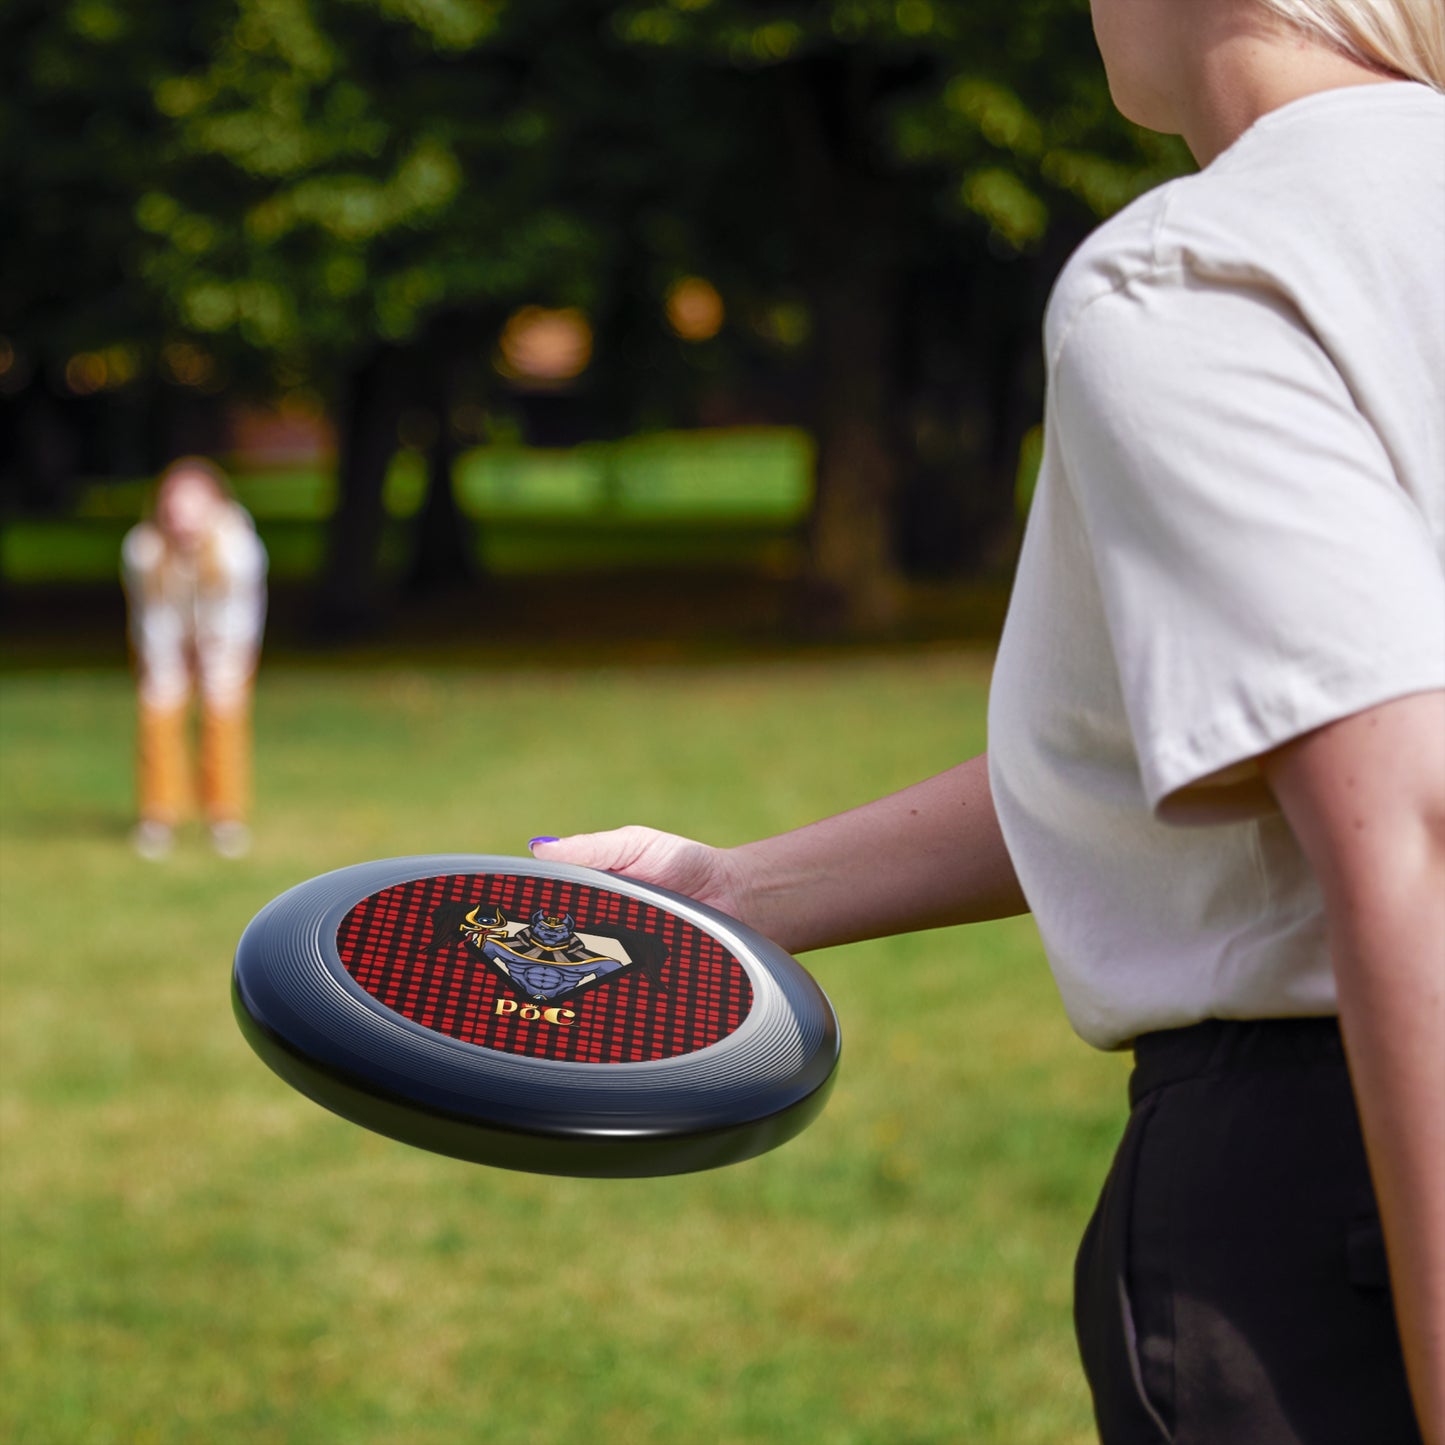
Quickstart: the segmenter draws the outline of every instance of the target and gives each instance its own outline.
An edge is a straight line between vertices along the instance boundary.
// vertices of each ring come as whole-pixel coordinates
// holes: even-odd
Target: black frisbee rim
[[[635,1177],[690,1172],[754,1158],[795,1136],[821,1112],[834,1081],[840,1046],[836,1014],[812,976],[778,946],[734,919],[684,896],[620,875],[527,858],[444,854],[383,859],[322,874],[283,893],[259,913],[241,937],[232,972],[232,1002],[243,1036],[267,1066],[307,1097],[354,1123],[416,1147],[495,1167],[582,1177]],[[339,958],[336,936],[341,919],[359,902],[392,885],[455,874],[504,874],[574,883],[631,897],[671,912],[721,943],[744,969],[754,989],[753,1007],[737,1030],[696,1052],[648,1062],[596,1064],[525,1057],[441,1034],[387,1007],[352,978]]]

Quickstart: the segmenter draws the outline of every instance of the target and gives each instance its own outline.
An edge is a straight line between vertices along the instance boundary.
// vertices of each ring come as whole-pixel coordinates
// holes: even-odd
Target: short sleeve
[[[1206,284],[1180,272],[1132,283],[1087,305],[1058,344],[1050,384],[1068,484],[1076,497],[1100,591],[1146,795],[1159,815],[1179,822],[1259,812],[1271,806],[1255,762],[1262,753],[1312,729],[1399,696],[1445,686],[1445,588],[1439,544],[1336,367],[1297,312],[1278,294],[1261,286]],[[1445,478],[1414,479],[1420,486],[1445,486]]]
[[[245,588],[257,585],[266,577],[268,559],[264,544],[260,541],[249,515],[237,504],[232,504],[213,538],[215,558],[223,571],[228,587]]]

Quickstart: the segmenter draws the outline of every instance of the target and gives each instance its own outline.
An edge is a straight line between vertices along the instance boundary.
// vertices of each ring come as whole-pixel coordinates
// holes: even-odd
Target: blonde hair
[[[1440,0],[1260,0],[1261,4],[1281,18],[1317,36],[1362,63],[1445,91],[1445,4]]]

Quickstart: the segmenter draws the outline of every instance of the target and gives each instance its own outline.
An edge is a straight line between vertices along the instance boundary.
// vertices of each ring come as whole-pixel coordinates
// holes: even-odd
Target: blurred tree
[[[223,351],[239,345],[269,356],[281,381],[321,387],[340,418],[340,494],[322,587],[323,622],[333,632],[366,628],[378,614],[382,487],[402,416],[427,412],[431,478],[409,574],[419,584],[460,569],[468,556],[447,477],[458,407],[473,416],[506,406],[509,386],[489,363],[504,319],[526,303],[575,308],[594,317],[600,343],[594,368],[575,386],[534,387],[517,404],[532,440],[570,436],[581,413],[590,432],[615,432],[675,410],[664,375],[659,253],[675,259],[690,211],[684,197],[726,165],[726,143],[703,117],[720,81],[629,47],[613,32],[610,5],[590,0],[241,0],[225,10],[200,66],[158,83],[154,102],[173,124],[172,170],[135,207],[138,223],[150,237],[142,273],[187,328]]]
[[[712,265],[797,298],[819,458],[818,494],[811,527],[811,574],[852,626],[886,625],[896,610],[900,555],[942,569],[1009,520],[1020,441],[1041,405],[1037,331],[1047,287],[1064,255],[1091,223],[1188,163],[1180,146],[1129,127],[1113,112],[1090,30],[1085,0],[637,0],[617,8],[613,27],[635,47],[688,55],[737,74],[745,101],[723,121],[732,144],[747,151],[751,163],[740,185],[706,187],[704,237],[726,235],[729,251]]]
[[[322,622],[329,632],[355,631],[373,624],[380,606],[379,547],[383,524],[382,486],[404,415],[427,417],[430,484],[419,522],[410,576],[431,582],[462,569],[469,556],[449,482],[456,376],[466,359],[484,351],[509,308],[544,294],[591,306],[602,241],[567,203],[555,116],[538,103],[531,51],[544,55],[549,4],[509,7],[486,0],[317,0],[239,0],[223,9],[201,65],[165,78],[153,93],[175,136],[174,170],[138,201],[136,219],[151,238],[142,272],[186,326],[224,348],[237,343],[269,356],[281,383],[319,388],[338,413],[340,493],[321,590]]]
[[[133,218],[135,196],[150,185],[163,163],[167,126],[151,104],[151,86],[162,76],[192,63],[201,54],[189,27],[163,8],[142,9],[96,0],[53,6],[37,0],[13,0],[0,11],[0,396],[4,481],[30,507],[59,508],[75,470],[85,464],[86,429],[77,423],[79,410],[152,411],[165,400],[131,384],[155,369],[169,323],[163,299],[136,282],[140,239]],[[156,415],[123,418],[144,433],[159,425]],[[148,440],[141,435],[124,450],[144,455]]]
[[[1123,125],[1109,107],[1082,0],[220,0],[142,15],[111,0],[74,0],[59,10],[11,0],[13,82],[2,103],[9,186],[4,333],[53,352],[126,334],[176,367],[318,393],[339,415],[341,492],[323,585],[324,617],[337,630],[368,625],[380,606],[381,487],[403,421],[425,440],[432,483],[416,529],[413,580],[433,579],[466,563],[448,473],[458,422],[506,407],[508,384],[490,363],[505,319],[524,304],[577,308],[592,319],[593,364],[578,381],[524,401],[522,422],[607,434],[720,410],[719,398],[753,391],[741,411],[809,424],[819,441],[818,495],[809,538],[812,595],[849,626],[885,625],[895,609],[900,562],[945,569],[1008,517],[1018,439],[1037,414],[1036,326],[1048,280],[1067,246],[1088,223],[1179,166],[1179,151]],[[703,342],[683,342],[665,320],[662,296],[694,275],[715,286],[729,323]]]

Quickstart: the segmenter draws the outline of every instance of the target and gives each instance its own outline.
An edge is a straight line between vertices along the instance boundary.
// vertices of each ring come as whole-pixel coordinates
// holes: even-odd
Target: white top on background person
[[[1436,0],[1093,0],[1094,23],[1117,107],[1139,125],[1184,136],[1205,173],[1144,200],[1087,244],[1062,281],[1050,311],[1049,449],[1039,515],[1011,607],[990,742],[1001,753],[997,807],[984,755],[901,792],[787,834],[723,850],[636,826],[535,844],[538,857],[623,871],[731,912],[794,952],[893,932],[1004,916],[1035,904],[1075,1021],[1097,1043],[1120,1044],[1140,1028],[1229,1008],[1251,1017],[1338,1012],[1388,1248],[1393,1305],[1426,1445],[1445,1445],[1445,685],[1439,664],[1441,427],[1445,400],[1439,333],[1439,102],[1400,77],[1445,89],[1445,8]],[[1044,577],[1046,555],[1058,552],[1067,571]]]
[[[992,796],[1075,1029],[1101,1048],[1204,1019],[1332,1014],[1337,1006],[1318,879],[1259,772],[1258,758],[1298,735],[1388,700],[1445,686],[1445,94],[1403,82],[1316,93],[1263,117],[1202,173],[1158,188],[1101,228],[1075,255],[1054,290],[1045,327],[1049,378],[1044,459],[990,694]]]
[[[157,496],[155,516],[129,530],[122,545],[122,567],[129,607],[130,638],[137,662],[142,704],[166,710],[183,705],[197,686],[206,705],[220,710],[243,702],[254,671],[265,619],[267,556],[248,513],[233,500],[215,468],[201,459],[187,459],[168,468]]]

